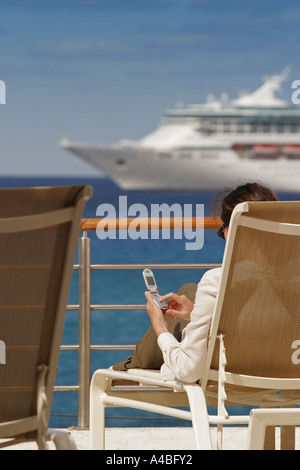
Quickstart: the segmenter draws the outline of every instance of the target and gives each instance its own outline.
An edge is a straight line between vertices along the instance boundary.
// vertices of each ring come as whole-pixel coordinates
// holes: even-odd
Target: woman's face
[[[224,235],[225,241],[227,239],[228,231],[228,227],[227,227],[225,228],[224,229]]]

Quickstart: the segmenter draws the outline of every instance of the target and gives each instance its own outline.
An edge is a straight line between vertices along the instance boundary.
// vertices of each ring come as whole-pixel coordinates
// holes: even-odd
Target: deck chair
[[[0,189],[0,328],[1,348],[0,381],[0,431],[1,447],[29,440],[36,440],[39,449],[47,449],[47,431],[65,316],[74,259],[83,208],[92,193],[92,187],[82,185],[78,186],[13,189]],[[58,449],[74,448],[74,444],[67,434],[51,431],[50,434]]]
[[[263,450],[266,433],[267,426],[289,426],[294,425],[300,426],[300,408],[276,409],[262,408],[260,409],[255,409],[251,410],[249,424],[246,447],[247,450]]]
[[[121,406],[142,409],[192,421],[196,449],[212,449],[210,425],[218,425],[217,448],[222,448],[223,424],[249,424],[249,415],[228,415],[227,406],[235,405],[269,408],[280,407],[292,407],[300,404],[300,367],[293,349],[300,338],[300,288],[300,202],[246,202],[238,205],[233,212],[223,259],[221,281],[212,318],[204,372],[199,383],[188,384],[177,381],[163,381],[159,371],[133,370],[126,372],[118,372],[107,369],[96,370],[91,381],[90,414],[92,448],[104,448],[104,411],[107,406]],[[117,391],[111,385],[114,380],[121,378],[142,383],[141,391]],[[209,415],[207,407],[217,403],[217,416]],[[189,411],[175,408],[180,404],[189,406]],[[144,391],[145,387],[153,387]]]

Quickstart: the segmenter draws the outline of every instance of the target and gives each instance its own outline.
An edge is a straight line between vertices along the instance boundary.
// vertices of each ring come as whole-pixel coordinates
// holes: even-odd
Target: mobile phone
[[[154,301],[162,310],[164,310],[168,309],[168,305],[167,302],[163,301],[159,301],[160,297],[155,279],[153,272],[150,269],[146,268],[148,269],[144,269],[143,274],[144,279],[147,289],[151,294]]]

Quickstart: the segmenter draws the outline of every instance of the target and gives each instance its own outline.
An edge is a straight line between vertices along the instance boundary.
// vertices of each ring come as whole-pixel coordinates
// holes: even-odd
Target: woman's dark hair
[[[257,183],[249,183],[239,186],[233,190],[228,189],[218,194],[215,201],[213,205],[213,212],[215,216],[217,209],[218,213],[223,223],[223,227],[225,228],[229,226],[229,224],[232,212],[236,205],[242,202],[249,201],[277,201],[278,199],[275,193],[270,189]]]

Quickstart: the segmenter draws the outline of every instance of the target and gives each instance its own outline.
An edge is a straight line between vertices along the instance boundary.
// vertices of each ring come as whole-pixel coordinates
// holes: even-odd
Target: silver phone
[[[148,269],[144,269],[143,274],[144,279],[147,289],[151,294],[154,301],[162,310],[164,310],[168,309],[168,303],[164,301],[159,301],[160,297],[155,279],[153,272],[150,269],[146,268]]]

